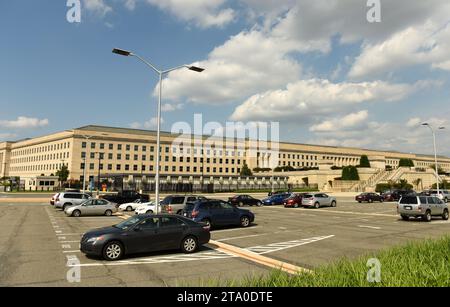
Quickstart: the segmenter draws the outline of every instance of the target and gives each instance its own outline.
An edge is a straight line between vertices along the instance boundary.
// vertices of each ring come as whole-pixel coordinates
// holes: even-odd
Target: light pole
[[[129,51],[124,50],[116,48],[112,50],[113,53],[124,56],[134,56],[149,67],[159,75],[159,94],[157,112],[157,151],[156,164],[155,187],[155,193],[156,215],[159,211],[159,192],[160,156],[160,135],[161,113],[162,87],[163,76],[167,74],[172,71],[177,70],[182,68],[186,68],[195,72],[201,72],[205,69],[195,66],[183,65],[166,70],[160,70],[150,63],[138,55]]]
[[[85,193],[86,173],[87,163],[88,147],[89,149],[89,147],[87,143],[87,139],[88,140],[93,137],[92,136],[82,135],[82,137],[86,139],[86,151],[84,159],[83,179],[83,193]]]
[[[437,189],[437,196],[440,197],[439,182],[439,173],[438,168],[437,153],[436,138],[436,134],[434,129],[432,125],[428,123],[423,123],[422,126],[427,126],[430,130],[432,132],[434,149],[435,163],[435,170]],[[439,127],[438,130],[442,130],[446,128],[444,127]]]

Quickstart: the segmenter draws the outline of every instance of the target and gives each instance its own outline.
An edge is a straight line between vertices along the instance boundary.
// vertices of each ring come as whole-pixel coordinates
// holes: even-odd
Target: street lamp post
[[[159,211],[159,193],[160,157],[160,135],[161,113],[162,87],[163,76],[168,74],[169,72],[184,68],[188,69],[195,72],[201,72],[205,69],[195,66],[183,65],[166,70],[160,70],[150,63],[138,55],[129,51],[124,50],[116,48],[112,50],[113,53],[124,56],[133,56],[145,64],[158,74],[159,78],[159,92],[157,112],[157,148],[155,184],[155,193],[156,215]]]
[[[435,131],[432,125],[428,123],[423,123],[422,126],[427,126],[430,130],[432,132],[433,140],[434,151],[435,163],[435,170],[437,189],[437,196],[440,197],[439,180],[438,162],[437,157],[436,135]],[[446,128],[444,127],[439,127],[438,130],[442,130]]]
[[[83,193],[85,193],[86,175],[87,161],[88,149],[89,147],[87,143],[87,139],[88,140],[93,137],[92,136],[88,136],[84,135],[82,137],[86,139],[86,151],[84,159],[83,179]]]

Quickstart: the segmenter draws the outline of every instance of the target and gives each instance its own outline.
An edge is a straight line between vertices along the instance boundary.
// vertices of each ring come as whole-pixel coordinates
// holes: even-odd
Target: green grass
[[[268,275],[262,276],[249,276],[239,280],[209,280],[201,283],[202,286],[255,287],[370,287],[374,286],[387,287],[450,287],[450,235],[440,239],[409,243],[403,246],[393,248],[373,254],[368,254],[353,260],[343,259],[329,265],[317,268],[313,274],[303,273],[296,275],[291,275],[277,270]],[[367,278],[367,273],[369,269],[366,265],[369,258],[377,258],[381,263],[381,283],[368,283]]]

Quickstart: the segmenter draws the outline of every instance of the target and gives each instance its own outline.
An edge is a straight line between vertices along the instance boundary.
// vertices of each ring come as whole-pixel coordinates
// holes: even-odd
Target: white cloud
[[[365,123],[368,117],[368,111],[364,110],[356,113],[351,113],[341,118],[331,119],[333,120],[327,120],[319,124],[313,125],[310,129],[310,131],[315,132],[323,132],[339,130],[343,130],[352,129],[356,128]]]
[[[436,127],[441,126],[447,126],[450,124],[449,120],[440,118],[431,118],[424,120],[417,117],[409,119],[406,123],[398,122],[388,122],[366,121],[356,129],[347,129],[337,126],[335,130],[331,130],[322,132],[315,132],[314,137],[307,141],[310,143],[333,146],[359,147],[363,147],[388,150],[394,150],[404,152],[410,152],[432,154],[433,150],[431,134],[427,128],[415,124],[427,121]],[[450,143],[450,136],[444,133],[438,134],[438,147],[439,153],[448,153],[450,149],[444,145]]]
[[[134,129],[156,129],[157,127],[157,119],[158,118],[154,117],[149,120],[143,123],[138,122],[134,122],[130,124],[130,127]],[[161,126],[164,122],[164,120],[162,117],[161,120]]]
[[[134,10],[136,6],[136,1],[138,0],[125,0],[125,3],[124,4],[126,8],[130,10]]]
[[[84,7],[89,11],[99,15],[100,17],[104,17],[107,14],[113,11],[112,7],[110,5],[106,4],[104,0],[84,0]]]
[[[48,126],[49,123],[48,119],[45,119],[31,118],[23,116],[19,116],[16,120],[0,120],[0,127],[8,128],[13,129],[18,129],[37,128],[47,126]]]
[[[364,102],[378,102],[385,101],[390,102],[399,100],[404,98],[414,91],[414,86],[406,84],[392,84],[382,81],[355,83],[332,83],[327,80],[312,79],[308,80],[301,80],[287,85],[286,89],[282,90],[280,89],[266,92],[262,94],[256,94],[237,107],[231,117],[232,120],[270,120],[297,119],[321,115],[322,116],[334,112],[342,112],[347,108],[356,106]]]
[[[174,15],[181,20],[187,22],[191,22],[202,28],[206,28],[214,26],[222,27],[233,21],[235,17],[235,13],[233,9],[223,7],[227,0],[151,0],[147,0],[147,2],[157,7]]]
[[[301,67],[299,63],[290,58],[287,54],[293,48],[287,42],[274,40],[260,31],[242,32],[232,37],[224,44],[214,49],[206,60],[194,64],[207,69],[201,73],[196,73],[186,70],[180,70],[170,73],[163,83],[164,98],[176,101],[184,98],[190,102],[200,104],[219,104],[238,101],[246,98],[258,92],[278,88],[296,80],[300,77]],[[154,89],[156,96],[158,86]]]
[[[365,45],[361,54],[356,60],[348,76],[354,78],[361,78],[371,76],[376,76],[400,69],[406,67],[423,64],[431,66],[432,68],[446,70],[450,71],[450,40],[450,24],[440,29],[440,25],[429,21],[428,23],[420,27],[411,27],[395,34],[387,40],[375,45],[369,44]]]
[[[178,103],[180,104],[172,104],[166,103],[161,106],[161,111],[164,112],[170,112],[183,109],[184,105],[185,104]]]

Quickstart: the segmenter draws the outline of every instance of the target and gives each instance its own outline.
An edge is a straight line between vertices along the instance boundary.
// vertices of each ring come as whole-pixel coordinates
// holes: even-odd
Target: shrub
[[[360,179],[359,176],[359,174],[357,168],[354,166],[347,166],[342,169],[342,180],[345,181],[356,181]]]
[[[249,168],[245,161],[244,164],[241,170],[240,175],[242,177],[248,177],[253,175],[251,170]]]
[[[360,163],[359,167],[364,168],[371,168],[370,162],[367,155],[362,155],[360,159]]]
[[[399,160],[399,167],[414,167],[414,163],[412,159],[403,158]]]

